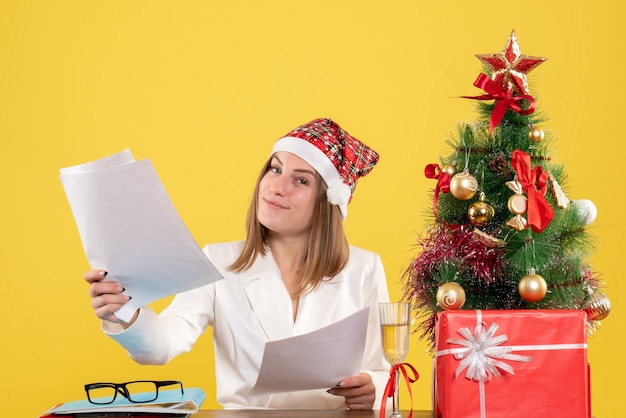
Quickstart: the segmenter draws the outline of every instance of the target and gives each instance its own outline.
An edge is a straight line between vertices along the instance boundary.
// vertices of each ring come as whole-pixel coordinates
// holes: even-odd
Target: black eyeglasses
[[[110,404],[114,402],[118,393],[124,397],[129,401],[135,403],[144,403],[154,401],[159,397],[159,388],[166,386],[176,385],[180,385],[181,394],[184,394],[182,382],[173,380],[167,381],[153,381],[141,380],[139,381],[133,381],[122,383],[111,383],[107,382],[89,383],[84,386],[89,402],[95,404]]]

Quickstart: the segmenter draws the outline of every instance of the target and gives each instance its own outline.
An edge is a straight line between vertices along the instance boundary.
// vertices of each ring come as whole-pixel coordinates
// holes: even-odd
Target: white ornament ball
[[[571,201],[571,205],[575,206],[578,211],[583,217],[585,221],[585,225],[589,225],[595,221],[597,217],[597,208],[594,203],[590,200],[586,199],[581,199],[577,200]]]

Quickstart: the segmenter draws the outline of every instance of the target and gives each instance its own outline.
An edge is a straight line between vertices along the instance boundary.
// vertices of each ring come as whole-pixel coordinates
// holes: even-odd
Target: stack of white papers
[[[208,284],[222,277],[201,250],[179,216],[149,160],[135,161],[129,149],[119,153],[94,161],[60,170],[60,177],[78,228],[86,256],[91,267],[106,270],[108,274],[106,280],[118,281],[132,299],[116,312],[116,317],[129,322],[137,308],[162,298]]]
[[[369,308],[366,307],[347,317],[332,324],[315,331],[285,339],[266,342],[260,371],[255,385],[251,391],[251,395],[258,395],[334,387],[342,378],[355,376],[359,373],[363,357],[366,337]]]

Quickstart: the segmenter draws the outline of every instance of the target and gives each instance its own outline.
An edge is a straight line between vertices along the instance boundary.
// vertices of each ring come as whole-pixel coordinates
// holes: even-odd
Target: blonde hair
[[[328,202],[326,194],[327,186],[318,173],[318,186],[316,204],[313,214],[308,247],[304,263],[300,285],[300,295],[315,289],[325,280],[332,278],[342,270],[349,258],[349,246],[343,228],[343,221],[339,207]],[[269,230],[258,221],[257,212],[260,182],[270,168],[271,157],[264,165],[256,183],[246,222],[246,241],[241,254],[228,268],[233,271],[240,272],[248,270],[254,263],[257,257],[267,253]]]

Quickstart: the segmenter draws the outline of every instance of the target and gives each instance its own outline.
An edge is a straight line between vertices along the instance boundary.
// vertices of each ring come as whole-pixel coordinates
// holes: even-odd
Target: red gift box
[[[549,417],[586,418],[591,417],[589,368],[587,361],[587,344],[586,313],[582,311],[564,310],[462,310],[438,312],[435,329],[435,343],[436,351],[433,394],[434,414],[436,418],[511,418]]]

